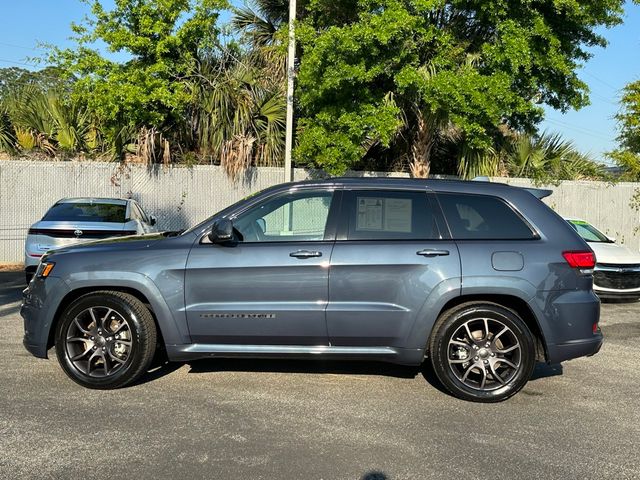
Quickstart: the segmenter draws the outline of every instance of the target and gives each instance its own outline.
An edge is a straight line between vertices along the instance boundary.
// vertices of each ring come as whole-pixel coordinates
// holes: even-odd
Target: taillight
[[[565,251],[562,255],[570,266],[573,268],[590,269],[594,268],[595,264],[595,254],[591,251]]]

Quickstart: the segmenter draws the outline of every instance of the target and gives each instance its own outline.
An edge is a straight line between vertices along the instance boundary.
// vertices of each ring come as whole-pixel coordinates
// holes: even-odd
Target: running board
[[[422,352],[418,350],[402,349],[390,347],[364,346],[327,346],[323,345],[313,346],[277,345],[249,345],[227,344],[187,344],[183,345],[166,345],[168,358],[173,361],[182,361],[206,358],[225,358],[234,357],[257,358],[310,358],[319,357],[339,359],[363,359],[387,361],[405,363],[407,357],[415,357],[420,359],[417,363],[422,360]]]

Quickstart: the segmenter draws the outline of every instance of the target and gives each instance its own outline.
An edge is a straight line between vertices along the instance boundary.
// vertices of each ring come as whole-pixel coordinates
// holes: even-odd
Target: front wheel
[[[452,394],[462,399],[480,402],[497,402],[507,399],[522,389],[529,379],[535,365],[535,350],[533,337],[525,322],[514,312],[495,304],[487,303],[462,304],[443,314],[436,323],[430,342],[429,350],[434,371],[441,382]]]
[[[148,367],[153,358],[156,345],[156,331],[155,324],[150,312],[142,302],[132,295],[115,291],[99,291],[82,296],[72,303],[63,314],[56,328],[56,351],[59,362],[67,375],[77,383],[88,388],[101,389],[112,389],[122,387],[136,380]]]

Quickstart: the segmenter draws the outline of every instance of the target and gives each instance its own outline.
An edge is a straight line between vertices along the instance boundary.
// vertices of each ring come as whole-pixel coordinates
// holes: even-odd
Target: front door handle
[[[298,250],[299,251],[292,252],[288,255],[291,257],[300,258],[302,259],[316,257],[321,257],[322,253],[318,251]]]
[[[416,254],[421,256],[428,257],[443,256],[447,256],[451,253],[447,250],[431,249],[422,249],[424,250],[417,251]]]

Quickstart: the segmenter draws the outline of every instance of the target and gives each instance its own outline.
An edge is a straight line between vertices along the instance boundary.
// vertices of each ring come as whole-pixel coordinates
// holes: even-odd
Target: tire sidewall
[[[143,360],[143,348],[141,348],[140,322],[136,313],[128,303],[119,298],[103,294],[89,294],[80,298],[69,306],[58,323],[56,331],[56,355],[61,366],[67,375],[78,384],[90,388],[103,389],[120,386],[128,383],[128,378],[131,374]],[[132,340],[131,351],[124,366],[115,373],[105,378],[91,377],[78,370],[70,359],[67,351],[66,340],[66,333],[70,325],[78,314],[91,307],[106,307],[111,308],[124,317],[129,324]]]
[[[505,400],[520,391],[528,381],[535,366],[535,347],[533,337],[525,323],[515,313],[502,307],[490,305],[474,305],[454,312],[444,320],[437,330],[435,340],[432,345],[432,362],[437,376],[447,389],[462,399],[483,402],[496,402]],[[448,359],[449,340],[462,324],[474,318],[488,318],[502,322],[512,330],[521,346],[521,367],[516,375],[505,385],[495,390],[485,391],[476,390],[462,383],[455,375],[451,369]]]

